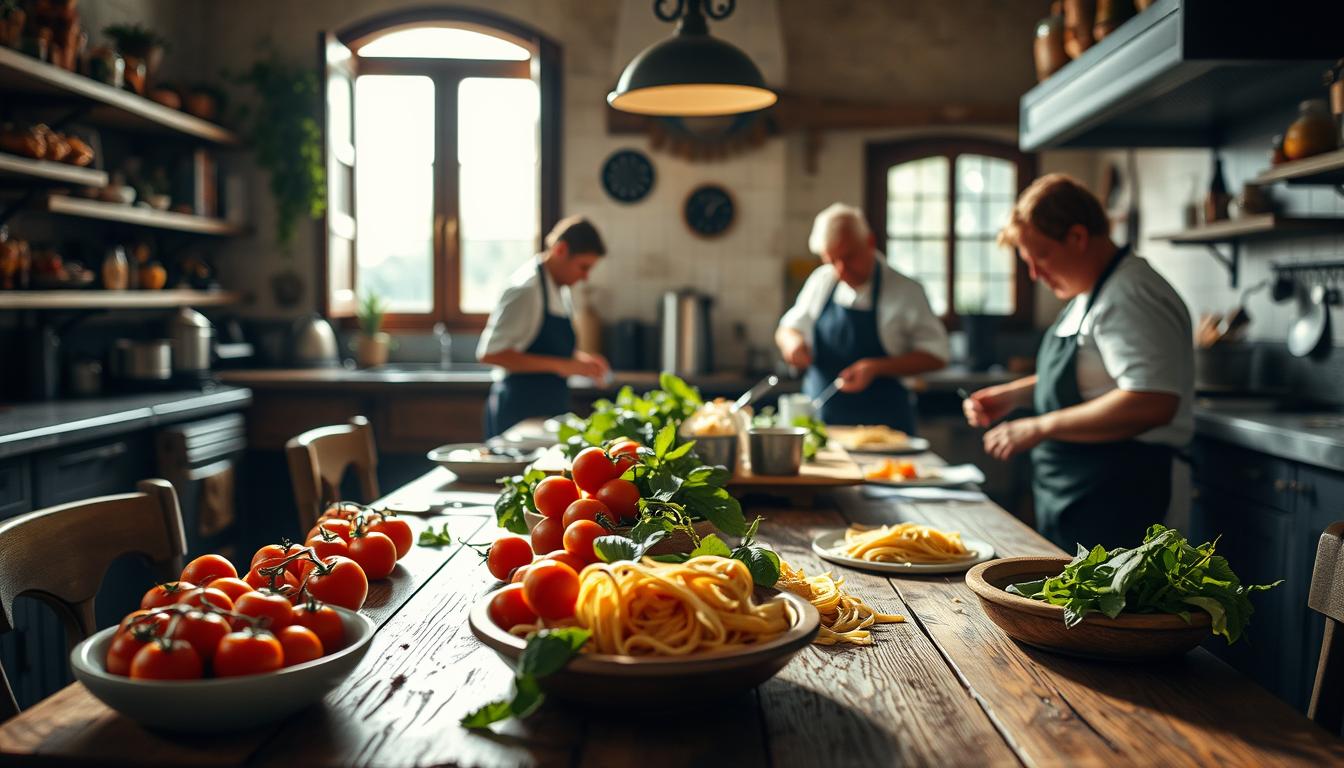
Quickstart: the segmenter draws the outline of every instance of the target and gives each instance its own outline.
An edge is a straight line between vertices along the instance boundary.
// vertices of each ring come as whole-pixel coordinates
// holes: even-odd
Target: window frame
[[[538,83],[540,103],[539,213],[537,250],[541,250],[541,239],[559,219],[561,180],[561,46],[535,30],[503,16],[479,10],[427,8],[380,14],[336,32],[335,39],[352,51],[353,78],[365,75],[417,75],[429,77],[435,85],[436,119],[433,233],[433,307],[429,313],[389,313],[384,317],[385,330],[429,330],[440,323],[452,331],[481,331],[486,325],[488,314],[462,312],[460,305],[461,269],[459,163],[457,153],[457,95],[461,79],[476,77],[528,78]],[[357,49],[375,38],[404,29],[424,26],[449,26],[501,37],[531,50],[534,54],[525,61],[505,60],[396,57],[359,57]],[[333,307],[325,224],[319,223],[323,257],[319,259],[322,310],[327,316],[341,318],[344,324],[353,324],[351,307]],[[358,298],[358,230],[356,226],[349,279]],[[331,151],[326,142],[324,119],[324,151]]]
[[[888,173],[892,167],[911,161],[940,156],[948,159],[947,234],[945,265],[948,278],[946,285],[946,312],[941,318],[948,330],[958,330],[961,325],[954,303],[956,276],[956,158],[961,155],[978,155],[992,157],[1012,162],[1016,168],[1017,184],[1016,194],[1020,194],[1035,178],[1037,164],[1035,155],[1022,152],[1009,143],[980,138],[939,137],[875,142],[866,142],[864,162],[864,203],[869,225],[885,254],[888,229]],[[999,316],[1004,327],[1027,328],[1032,327],[1034,312],[1034,292],[1030,277],[1018,259],[1014,269],[1014,310],[1012,314]]]

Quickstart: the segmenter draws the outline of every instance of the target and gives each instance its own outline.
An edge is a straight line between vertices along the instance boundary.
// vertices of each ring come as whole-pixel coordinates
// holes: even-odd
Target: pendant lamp
[[[765,109],[776,102],[778,96],[766,87],[762,74],[746,53],[728,42],[710,36],[705,16],[721,21],[733,12],[736,0],[678,0],[669,12],[665,0],[654,0],[654,13],[662,21],[678,20],[675,35],[640,52],[624,70],[614,91],[608,94],[608,103],[615,109],[645,115],[695,117],[728,115]]]

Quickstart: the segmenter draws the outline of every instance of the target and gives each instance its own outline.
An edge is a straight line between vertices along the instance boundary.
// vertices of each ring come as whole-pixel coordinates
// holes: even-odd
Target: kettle
[[[189,308],[183,307],[168,321],[168,335],[171,347],[172,370],[174,374],[198,375],[207,374],[211,368],[214,334],[214,328],[205,316]]]
[[[682,376],[707,374],[713,370],[712,335],[710,319],[711,297],[689,289],[665,292],[660,305],[661,325],[661,369]]]
[[[317,368],[336,367],[340,365],[336,335],[330,324],[320,315],[314,313],[295,321],[291,334],[291,362],[294,366],[304,368]]]

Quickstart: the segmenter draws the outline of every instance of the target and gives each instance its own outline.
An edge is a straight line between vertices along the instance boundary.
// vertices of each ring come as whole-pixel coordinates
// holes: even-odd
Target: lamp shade
[[[624,70],[615,89],[606,98],[613,108],[632,113],[662,116],[712,116],[733,114],[763,109],[775,103],[778,96],[766,87],[762,74],[749,57],[736,46],[703,33],[689,33],[683,31],[646,49],[636,56]]]

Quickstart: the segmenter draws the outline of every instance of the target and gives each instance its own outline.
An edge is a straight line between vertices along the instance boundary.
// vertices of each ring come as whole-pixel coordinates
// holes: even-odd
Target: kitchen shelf
[[[1344,232],[1344,218],[1314,217],[1287,217],[1274,214],[1259,214],[1221,221],[1181,231],[1153,234],[1150,239],[1162,240],[1178,245],[1204,245],[1214,259],[1227,270],[1231,287],[1237,287],[1239,278],[1240,245],[1243,241],[1302,236],[1333,232]],[[1230,253],[1225,254],[1218,248],[1219,244],[1231,244]]]
[[[108,184],[108,174],[104,171],[51,161],[32,159],[6,153],[0,153],[0,179],[20,179],[27,183],[66,184],[80,186],[101,188]]]
[[[1280,181],[1296,184],[1313,184],[1344,185],[1344,149],[1342,149],[1298,160],[1285,162],[1264,171],[1248,183],[1262,185]]]
[[[0,310],[80,310],[149,309],[187,307],[210,307],[231,305],[240,302],[241,294],[228,291],[164,290],[154,291],[111,291],[95,290],[0,291]]]
[[[8,100],[17,95],[29,96],[47,102],[54,100],[88,106],[88,111],[79,118],[95,124],[148,133],[181,135],[217,145],[229,146],[241,144],[239,136],[226,128],[178,110],[169,108],[134,93],[111,86],[38,60],[12,49],[0,46],[0,91],[6,94]]]
[[[40,209],[52,213],[77,217],[117,222],[143,227],[214,236],[237,236],[245,234],[248,229],[219,218],[200,216],[94,200],[89,200],[60,195],[51,195],[39,203]]]

